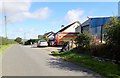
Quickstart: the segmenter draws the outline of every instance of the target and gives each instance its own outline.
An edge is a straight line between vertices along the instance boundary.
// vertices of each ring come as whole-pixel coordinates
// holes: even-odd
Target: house
[[[65,42],[70,41],[68,40],[74,39],[78,36],[76,35],[80,33],[76,32],[76,29],[79,25],[80,27],[80,22],[78,21],[75,22],[69,25],[64,27],[55,34],[55,45],[61,45]]]
[[[43,35],[38,35],[38,39],[43,38],[43,37],[47,39],[44,39],[48,41],[48,45],[49,45],[54,41],[54,37],[55,33],[53,31],[49,31],[51,32],[48,32]]]
[[[75,28],[75,32],[81,33],[81,25]]]
[[[51,34],[55,34],[53,33],[55,32],[51,31],[46,33],[42,36],[50,36]]]
[[[42,35],[38,35],[38,39],[44,36]]]
[[[49,46],[53,45],[54,39],[54,35],[56,34],[52,31],[50,32],[48,32],[43,35],[44,36],[48,38],[48,44]]]
[[[54,39],[54,35],[55,33],[51,31],[52,32],[48,32],[43,35],[38,35],[38,38],[47,37],[48,39],[49,41],[49,39],[52,40]]]

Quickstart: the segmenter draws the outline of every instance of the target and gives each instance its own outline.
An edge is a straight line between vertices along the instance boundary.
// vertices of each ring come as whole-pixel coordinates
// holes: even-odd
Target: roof
[[[79,24],[81,23],[78,21],[75,22],[65,27],[57,32],[56,34],[59,32],[61,32],[65,30],[76,23],[80,23]]]
[[[109,23],[112,17],[105,17],[101,18],[93,18],[89,19],[91,20],[90,25],[91,23],[91,27],[102,26],[106,24],[107,23]]]
[[[109,23],[112,17],[96,17],[94,18],[90,18],[83,23],[82,22],[82,26],[85,26],[90,25],[92,27],[102,26],[106,24],[107,23]],[[119,16],[118,19],[120,18]]]
[[[94,18],[90,18],[83,23],[82,22],[82,26],[87,26],[88,25],[92,27],[95,27],[104,25],[104,24],[109,22],[111,17],[96,17]]]
[[[89,19],[87,20],[80,25],[82,26],[86,26],[90,24],[90,20]]]
[[[56,34],[52,31],[51,32],[45,33],[44,36],[48,36],[52,34]]]

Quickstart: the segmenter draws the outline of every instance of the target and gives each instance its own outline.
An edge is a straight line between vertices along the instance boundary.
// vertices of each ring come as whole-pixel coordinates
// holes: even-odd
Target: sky
[[[33,1],[28,0],[22,1],[10,0],[10,2],[1,2],[1,0],[0,0],[1,4],[0,9],[0,36],[5,36],[5,30],[4,19],[4,15],[8,16],[7,17],[7,33],[8,38],[13,39],[14,39],[17,37],[19,37],[29,39],[37,38],[39,36],[37,35],[42,35],[47,32],[51,31],[56,32],[61,29],[61,25],[67,26],[68,25],[76,21],[80,21],[80,23],[82,23],[89,18],[86,17],[93,17],[114,16],[118,15],[118,1],[116,0],[111,0],[104,2],[95,2],[94,0],[90,2],[87,0],[86,2],[82,1],[77,1],[79,0],[73,1],[69,1],[67,0],[58,2],[53,0],[50,2],[46,0],[38,1],[37,0],[33,2]]]

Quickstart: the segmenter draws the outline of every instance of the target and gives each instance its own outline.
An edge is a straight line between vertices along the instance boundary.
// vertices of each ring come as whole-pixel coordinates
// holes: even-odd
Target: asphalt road
[[[6,51],[2,57],[2,76],[97,76],[99,75],[89,70],[83,68],[76,65],[62,60],[58,58],[54,57],[50,55],[50,50],[47,49],[49,48],[32,48],[29,46],[15,45],[13,46],[7,50]]]
[[[0,53],[0,77],[2,77],[2,55]]]

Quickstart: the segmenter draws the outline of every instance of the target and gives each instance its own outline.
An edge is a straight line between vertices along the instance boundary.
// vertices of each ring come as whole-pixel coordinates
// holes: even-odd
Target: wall
[[[75,28],[81,25],[78,23],[76,23],[74,24],[62,32],[75,32]]]
[[[75,28],[75,32],[77,32],[81,33],[81,26],[77,26],[79,27]]]

